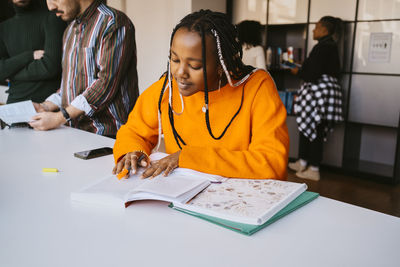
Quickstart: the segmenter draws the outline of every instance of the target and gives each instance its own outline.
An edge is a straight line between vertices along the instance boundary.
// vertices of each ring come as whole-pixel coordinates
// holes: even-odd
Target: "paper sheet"
[[[10,125],[14,123],[29,122],[30,122],[32,117],[37,114],[31,100],[27,100],[29,101],[24,101],[16,103],[0,106],[0,119],[4,121],[6,124]]]

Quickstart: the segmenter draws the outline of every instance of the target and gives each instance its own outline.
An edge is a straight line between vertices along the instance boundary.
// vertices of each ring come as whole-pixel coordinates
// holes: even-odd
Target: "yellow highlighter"
[[[119,180],[126,176],[129,172],[129,170],[125,168],[121,171],[121,172],[117,174],[117,177]]]
[[[56,168],[44,168],[43,167],[42,172],[58,172],[58,169]]]

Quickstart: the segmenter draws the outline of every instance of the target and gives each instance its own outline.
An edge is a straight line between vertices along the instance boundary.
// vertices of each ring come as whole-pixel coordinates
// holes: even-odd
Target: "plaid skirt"
[[[322,122],[324,122],[323,140],[326,141],[328,132],[333,130],[335,124],[343,121],[342,100],[342,92],[341,87],[338,82],[337,78],[325,74],[315,83],[305,82],[298,91],[298,95],[294,104],[294,111],[297,117],[296,120],[300,132],[312,142],[317,136],[317,126]]]

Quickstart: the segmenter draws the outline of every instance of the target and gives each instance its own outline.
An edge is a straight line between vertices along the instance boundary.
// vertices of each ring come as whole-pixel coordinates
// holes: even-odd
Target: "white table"
[[[144,201],[135,203],[122,212],[75,206],[70,202],[70,192],[80,188],[95,180],[110,174],[113,164],[112,155],[86,161],[73,157],[74,152],[105,146],[112,146],[115,140],[68,128],[44,132],[27,129],[0,130],[0,266],[5,267],[19,266],[23,267],[98,266],[305,266],[400,266],[400,218],[395,217],[321,197],[250,237],[245,236],[168,208],[166,202]],[[60,173],[42,173],[42,167],[58,168]]]

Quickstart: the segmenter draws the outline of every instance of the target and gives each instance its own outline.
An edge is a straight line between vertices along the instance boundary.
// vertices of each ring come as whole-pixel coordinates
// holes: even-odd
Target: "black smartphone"
[[[104,147],[100,148],[91,150],[83,151],[74,153],[74,156],[85,160],[99,157],[111,154],[113,153],[113,149],[109,147]]]

